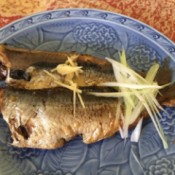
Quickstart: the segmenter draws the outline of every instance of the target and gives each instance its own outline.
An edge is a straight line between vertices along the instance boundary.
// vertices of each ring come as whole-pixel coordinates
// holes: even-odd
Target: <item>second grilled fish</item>
[[[11,89],[7,89],[2,91],[1,92],[1,111],[5,120],[8,124],[12,134],[13,141],[13,145],[19,147],[27,147],[47,149],[53,149],[64,145],[64,142],[72,139],[78,135],[82,135],[83,142],[88,143],[92,143],[111,136],[118,131],[119,127],[119,121],[116,117],[116,113],[117,99],[113,98],[107,98],[82,95],[85,105],[83,109],[79,102],[77,102],[76,111],[76,116],[73,115],[72,96],[72,92],[66,90],[54,89],[50,90],[34,91]]]

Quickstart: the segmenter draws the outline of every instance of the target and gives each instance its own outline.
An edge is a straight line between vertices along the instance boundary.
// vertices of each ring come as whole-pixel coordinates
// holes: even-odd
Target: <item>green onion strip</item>
[[[116,82],[108,82],[98,85],[101,86],[112,87],[118,91],[116,92],[91,92],[90,94],[97,96],[110,97],[117,97],[119,102],[117,109],[116,115],[120,115],[118,114],[123,111],[118,108],[124,105],[124,109],[122,116],[123,124],[122,128],[120,128],[123,138],[128,138],[128,130],[129,126],[136,120],[145,109],[149,115],[162,141],[164,148],[169,148],[162,128],[159,120],[158,116],[162,116],[159,111],[164,109],[160,105],[156,98],[156,97],[159,92],[159,88],[160,90],[171,83],[161,86],[159,86],[154,80],[159,68],[159,63],[154,63],[148,71],[145,78],[140,75],[130,68],[127,63],[126,56],[123,49],[120,59],[120,63],[110,58],[106,58],[112,65],[115,78],[116,78]],[[118,119],[118,117],[115,118]]]

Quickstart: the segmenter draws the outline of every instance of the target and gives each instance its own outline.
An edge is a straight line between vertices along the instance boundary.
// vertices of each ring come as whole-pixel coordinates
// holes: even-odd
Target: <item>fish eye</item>
[[[10,73],[10,77],[14,79],[20,80],[21,79],[28,81],[30,81],[31,77],[29,73],[28,73],[23,70],[18,69],[16,70],[11,70]]]

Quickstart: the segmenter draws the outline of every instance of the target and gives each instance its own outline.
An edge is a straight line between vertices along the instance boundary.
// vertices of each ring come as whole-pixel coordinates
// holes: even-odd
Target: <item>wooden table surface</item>
[[[76,1],[70,0],[0,0],[0,28],[11,22],[15,20],[34,13],[48,10],[64,8],[90,8],[101,9],[119,13],[132,17],[141,21],[153,27],[165,35],[173,41],[175,41],[175,0],[74,0]]]

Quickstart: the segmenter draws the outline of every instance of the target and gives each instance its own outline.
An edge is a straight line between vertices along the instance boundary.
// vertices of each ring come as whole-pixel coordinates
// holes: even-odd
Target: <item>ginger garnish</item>
[[[51,72],[58,71],[56,72],[60,74],[61,75],[73,74],[71,73],[75,74],[77,72],[81,71],[81,68],[83,67],[79,66],[73,66],[65,64],[60,64],[55,68],[51,70]]]
[[[77,66],[77,61],[78,55],[73,55],[70,57],[68,57],[68,59],[64,64],[60,64],[49,72],[50,71],[44,70],[44,71],[46,74],[53,78],[54,82],[60,86],[68,89],[72,91],[73,91],[73,114],[75,117],[76,111],[76,95],[77,95],[79,100],[82,107],[85,108],[85,104],[84,103],[81,95],[82,91],[79,89],[77,85],[73,80],[76,75],[76,77],[80,74],[78,73],[82,73],[83,71],[81,66]],[[64,78],[63,81],[64,82],[61,82],[56,79],[56,75],[52,74],[55,72],[58,73],[60,75]]]

